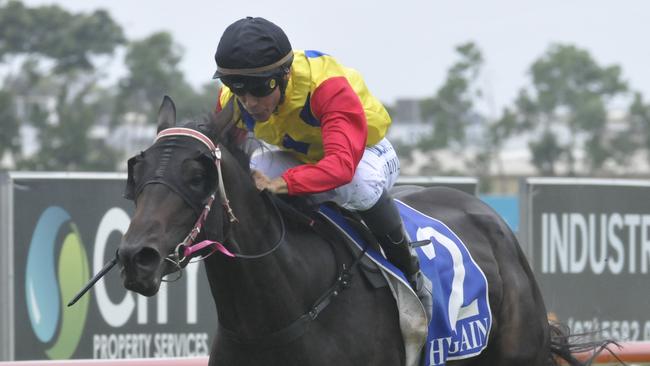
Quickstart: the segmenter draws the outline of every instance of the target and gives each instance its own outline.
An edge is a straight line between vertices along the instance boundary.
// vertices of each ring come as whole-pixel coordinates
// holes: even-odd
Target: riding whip
[[[117,254],[113,259],[106,263],[102,269],[80,290],[77,294],[67,305],[69,307],[75,304],[94,284],[107,273],[118,263]]]

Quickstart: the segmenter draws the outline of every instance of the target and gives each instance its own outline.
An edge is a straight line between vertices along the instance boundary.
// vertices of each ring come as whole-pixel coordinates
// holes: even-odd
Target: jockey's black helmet
[[[212,78],[233,77],[239,76],[248,77],[259,77],[263,78],[278,77],[288,73],[293,57],[292,47],[284,31],[275,24],[261,17],[246,17],[235,22],[226,28],[219,42],[215,55],[217,70]]]

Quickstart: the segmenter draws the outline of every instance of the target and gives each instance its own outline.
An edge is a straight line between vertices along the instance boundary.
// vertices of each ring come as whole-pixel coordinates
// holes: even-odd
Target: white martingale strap
[[[195,139],[200,141],[210,149],[210,151],[214,153],[217,149],[213,142],[207,136],[200,132],[189,128],[178,127],[174,127],[163,130],[159,133],[154,141],[154,143],[160,139],[167,136],[187,136]]]

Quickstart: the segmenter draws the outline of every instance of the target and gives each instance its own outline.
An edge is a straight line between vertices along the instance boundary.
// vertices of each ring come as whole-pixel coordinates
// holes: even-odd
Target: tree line
[[[448,69],[446,79],[433,96],[420,101],[421,119],[433,125],[432,134],[422,137],[414,148],[426,151],[448,149],[459,152],[473,151],[464,155],[472,160],[469,173],[480,176],[503,175],[505,168],[499,158],[508,141],[519,138],[527,141],[532,164],[540,175],[548,176],[561,175],[615,175],[617,168],[634,168],[632,157],[641,154],[646,162],[650,155],[650,103],[623,78],[621,68],[616,65],[600,66],[588,52],[573,45],[553,44],[529,67],[530,85],[521,88],[515,101],[494,116],[485,112],[486,96],[479,81],[484,63],[482,52],[476,44],[469,42],[456,47],[458,60]],[[468,138],[468,130],[475,125],[481,126],[478,138]],[[402,147],[401,154],[408,157],[410,148]],[[611,116],[616,110],[621,116]],[[561,172],[558,168],[559,164],[565,167]],[[620,119],[614,126],[613,118]]]
[[[173,95],[179,106],[179,116],[188,116],[209,111],[215,103],[217,90],[215,84],[207,84],[197,91],[188,83],[179,67],[184,51],[168,32],[157,32],[142,39],[127,40],[121,27],[105,10],[73,14],[56,5],[28,7],[18,1],[0,2],[0,59],[4,73],[0,91],[0,158],[10,153],[17,169],[40,170],[73,170],[112,171],[123,166],[123,153],[106,144],[105,134],[93,134],[100,126],[109,131],[127,123],[140,120],[154,125],[157,108],[164,94]],[[124,54],[124,65],[127,73],[113,85],[102,85],[107,75],[106,68],[121,49]],[[22,154],[20,125],[32,126],[39,149],[35,154]]]
[[[0,1],[0,70],[2,74],[0,97],[0,158],[11,156],[16,169],[41,170],[77,170],[110,171],[123,168],[124,153],[106,144],[106,133],[125,125],[137,123],[154,125],[157,108],[163,94],[173,95],[179,108],[179,117],[186,117],[210,111],[215,106],[217,87],[210,81],[197,90],[188,83],[179,67],[184,50],[168,32],[157,32],[142,39],[128,40],[121,28],[104,9],[89,13],[72,13],[55,5],[28,7],[19,1]],[[650,104],[623,79],[620,66],[600,66],[587,51],[572,45],[553,44],[529,68],[530,84],[522,88],[513,104],[506,107],[495,116],[485,113],[486,94],[480,83],[484,57],[477,44],[470,42],[456,47],[458,60],[448,69],[444,83],[428,97],[419,101],[423,121],[432,124],[432,133],[421,138],[416,146],[399,146],[400,155],[407,156],[412,149],[470,151],[470,171],[458,173],[483,176],[502,174],[507,169],[499,159],[508,141],[519,138],[527,138],[532,163],[540,175],[577,174],[576,165],[585,166],[589,174],[610,174],[608,166],[630,166],[633,154],[650,151]],[[107,66],[122,52],[126,74],[113,85],[105,85]],[[39,150],[34,154],[25,153],[21,145],[20,126],[31,126]],[[608,126],[608,113],[622,103],[625,111],[623,127],[613,131]],[[480,126],[479,138],[468,137],[468,130]],[[558,164],[568,167],[562,173],[558,169]],[[104,133],[95,133],[99,127],[104,128]]]

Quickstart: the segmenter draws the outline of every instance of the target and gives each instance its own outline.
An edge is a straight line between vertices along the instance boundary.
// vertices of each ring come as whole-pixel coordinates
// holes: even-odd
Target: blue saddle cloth
[[[431,280],[433,287],[433,302],[432,317],[429,326],[423,361],[423,365],[444,365],[447,360],[463,359],[478,355],[487,345],[488,335],[491,329],[492,319],[488,298],[488,285],[484,274],[475,262],[464,244],[456,234],[442,222],[423,214],[398,200],[396,200],[406,231],[412,241],[430,239],[432,244],[416,248],[423,273]],[[324,205],[320,207],[321,214],[325,215],[351,238],[361,250],[367,245],[361,237],[344,219],[338,212]],[[385,259],[383,255],[369,248],[365,254],[381,266],[385,272],[401,279],[404,284],[409,284],[402,272]]]

